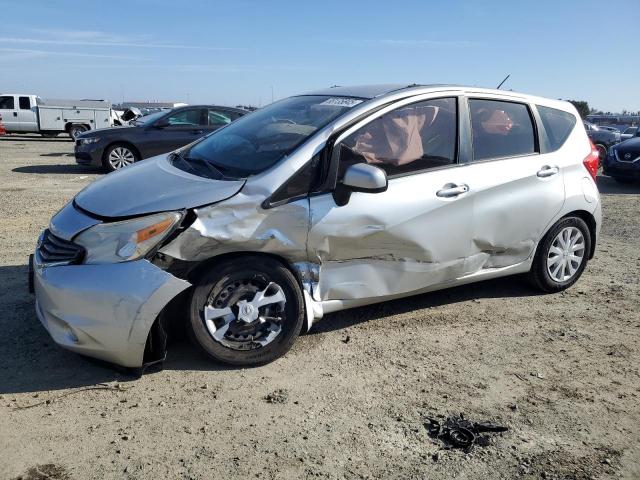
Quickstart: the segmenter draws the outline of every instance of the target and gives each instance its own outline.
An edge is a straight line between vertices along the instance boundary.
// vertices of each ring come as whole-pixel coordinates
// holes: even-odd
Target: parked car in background
[[[161,111],[133,120],[128,126],[103,129],[84,133],[77,138],[75,148],[76,162],[83,165],[101,166],[110,172],[122,168],[140,160],[172,151],[196,140],[226,125],[248,113],[238,108],[208,105],[180,107],[169,111]]]
[[[113,126],[113,121],[110,102],[102,100],[65,100],[43,99],[36,95],[26,94],[0,94],[0,113],[3,117],[7,133],[38,133],[46,137],[54,137],[61,133],[67,133],[73,140],[82,132],[95,129]]]
[[[607,155],[609,148],[619,142],[620,142],[620,132],[616,134],[607,130],[602,129],[594,124],[587,122],[583,122],[586,131],[588,136],[598,150],[600,159],[600,162],[603,162]]]
[[[600,200],[595,181],[599,157],[581,126],[577,110],[570,103],[504,91],[441,85],[378,85],[332,88],[275,102],[180,150],[148,160],[106,176],[87,187],[54,216],[38,242],[32,269],[37,315],[57,343],[72,350],[132,368],[164,359],[168,320],[183,322],[195,343],[216,361],[239,366],[266,364],[287,352],[299,334],[327,313],[492,278],[525,273],[536,287],[546,292],[560,292],[577,282],[594,252],[601,222]],[[166,129],[172,118],[157,118],[145,128]]]
[[[615,127],[611,126],[604,126],[598,125],[598,128],[602,129],[600,130],[605,130],[613,133],[616,135],[617,141],[620,141],[620,137],[621,133],[619,129]]]
[[[640,181],[640,132],[636,132],[635,136],[610,148],[609,153],[603,164],[603,173],[622,183],[628,183],[636,181]]]
[[[621,135],[621,139],[622,141],[627,140],[635,136],[638,132],[638,127],[629,127],[623,131]]]

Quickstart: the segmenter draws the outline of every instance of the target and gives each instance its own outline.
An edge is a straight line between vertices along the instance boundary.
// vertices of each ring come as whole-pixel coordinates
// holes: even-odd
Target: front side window
[[[14,97],[12,96],[0,96],[0,109],[10,110],[14,109],[15,104],[14,101]]]
[[[191,109],[189,110],[184,110],[176,113],[170,116],[166,119],[169,125],[174,126],[196,126],[200,125],[201,115],[201,109]]]
[[[268,169],[290,154],[319,130],[363,101],[357,98],[309,95],[286,98],[240,118],[236,121],[206,137],[186,150],[175,156],[173,163],[176,167],[199,175],[215,177],[214,172],[219,172],[217,177],[245,178]]]
[[[23,110],[30,110],[31,106],[29,97],[19,97],[19,108]]]
[[[502,101],[471,99],[469,103],[473,137],[473,160],[475,161],[525,155],[536,153],[535,133],[531,116],[528,108],[525,104]]]
[[[365,125],[345,139],[341,145],[339,177],[343,174],[347,167],[356,163],[367,163],[380,167],[390,176],[403,174],[451,165],[456,162],[457,128],[457,106],[455,97],[428,100],[404,106],[387,113]]]
[[[554,151],[560,148],[565,142],[571,133],[577,121],[575,116],[568,112],[548,107],[538,105],[537,108],[548,138],[551,150]]]

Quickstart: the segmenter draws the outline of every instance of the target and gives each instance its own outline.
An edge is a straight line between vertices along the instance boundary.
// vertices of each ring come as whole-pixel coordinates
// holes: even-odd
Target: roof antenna
[[[510,76],[510,75],[509,73],[497,87],[498,91],[501,87],[507,80]]]

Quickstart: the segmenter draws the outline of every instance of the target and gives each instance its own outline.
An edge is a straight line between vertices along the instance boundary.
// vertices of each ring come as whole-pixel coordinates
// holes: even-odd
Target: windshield
[[[195,172],[197,167],[198,174],[211,177],[211,172],[218,171],[226,178],[243,178],[266,170],[291,153],[317,131],[364,100],[347,97],[315,96],[299,96],[285,99],[258,110],[234,122],[197,143],[187,150],[175,156],[174,165],[180,169]],[[203,163],[207,163],[215,168],[202,169]]]
[[[163,116],[168,112],[165,111],[160,111],[162,112],[151,113],[153,114],[146,115],[137,119],[130,123],[137,125],[140,125],[147,124],[151,123]]]

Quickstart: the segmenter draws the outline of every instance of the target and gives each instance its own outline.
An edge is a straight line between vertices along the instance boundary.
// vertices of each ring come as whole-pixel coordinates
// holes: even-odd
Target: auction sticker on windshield
[[[359,99],[343,97],[332,97],[319,104],[320,105],[336,106],[345,107],[352,107],[361,103],[364,100]]]

